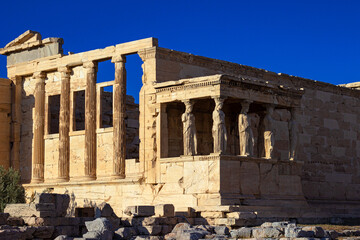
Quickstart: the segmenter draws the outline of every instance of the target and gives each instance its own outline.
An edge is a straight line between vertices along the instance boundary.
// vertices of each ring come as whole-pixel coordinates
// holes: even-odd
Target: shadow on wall
[[[25,119],[27,120],[21,123],[20,137],[21,141],[20,140],[19,158],[20,164],[21,182],[24,184],[30,183],[32,174],[32,156],[33,152],[32,148],[33,140],[33,110],[35,106],[35,99],[34,95],[26,95],[26,92],[24,91],[24,87],[22,87],[22,94],[21,115],[21,119]]]

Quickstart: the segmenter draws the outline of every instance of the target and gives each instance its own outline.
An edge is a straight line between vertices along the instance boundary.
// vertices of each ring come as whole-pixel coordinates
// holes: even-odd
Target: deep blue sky
[[[49,0],[43,1],[2,1],[1,6],[1,16],[0,47],[4,47],[9,42],[28,29],[40,32],[43,37],[64,37],[64,51],[80,52],[104,47],[128,41],[149,37],[159,38],[159,45],[163,47],[270,70],[336,84],[360,81],[360,0],[335,0],[251,1],[228,1],[224,0],[190,1],[155,1],[91,1],[66,0],[60,1]],[[140,62],[138,58],[134,56],[129,58],[128,92],[132,95],[136,94],[141,83]],[[6,77],[6,56],[0,56],[0,77]],[[113,80],[112,71],[107,75],[101,75],[100,70],[109,68],[106,64],[99,68],[99,75],[106,80]]]

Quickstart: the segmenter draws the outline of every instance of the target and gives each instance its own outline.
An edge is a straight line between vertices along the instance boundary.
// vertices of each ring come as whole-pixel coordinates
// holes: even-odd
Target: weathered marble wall
[[[169,50],[157,48],[157,81],[162,82],[216,74],[225,74],[240,77],[244,77],[263,82],[268,81],[269,84],[273,84],[305,89],[305,93],[302,97],[298,120],[300,125],[299,132],[299,148],[297,160],[304,162],[301,180],[305,197],[311,200],[360,200],[360,92],[342,87],[283,74],[278,74],[255,68],[237,64]],[[288,139],[287,122],[290,118],[289,111],[284,109],[278,109],[273,112],[277,130],[275,148],[275,156],[279,159],[288,159]],[[238,151],[236,149],[229,152]],[[256,119],[252,122],[256,123]]]

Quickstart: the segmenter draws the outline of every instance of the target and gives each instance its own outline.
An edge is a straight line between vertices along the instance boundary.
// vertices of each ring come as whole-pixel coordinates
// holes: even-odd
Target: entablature
[[[264,103],[274,104],[278,106],[289,107],[296,107],[300,105],[301,98],[304,93],[304,89],[297,89],[281,85],[274,85],[267,82],[243,77],[239,78],[227,75],[217,74],[215,75],[183,79],[176,81],[170,81],[154,84],[157,96],[157,102],[162,103],[174,101],[180,101],[186,99],[191,99],[211,97],[215,97],[215,96],[236,98],[241,99]]]

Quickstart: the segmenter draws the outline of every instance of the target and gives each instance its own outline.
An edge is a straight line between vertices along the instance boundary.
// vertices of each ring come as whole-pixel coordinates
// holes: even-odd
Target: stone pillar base
[[[121,179],[125,179],[125,174],[113,174],[111,177],[112,180]]]
[[[38,178],[34,178],[32,179],[31,180],[31,184],[43,183],[44,181],[44,179]]]
[[[84,176],[78,179],[76,180],[79,181],[91,181],[96,180],[96,176]]]
[[[56,179],[56,182],[69,182],[69,177],[60,177]]]

